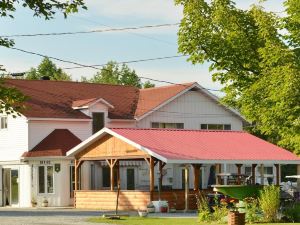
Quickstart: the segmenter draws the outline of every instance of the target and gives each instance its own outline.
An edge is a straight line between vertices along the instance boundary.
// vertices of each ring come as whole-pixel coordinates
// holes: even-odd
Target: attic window
[[[152,122],[151,127],[154,128],[162,128],[177,129],[184,129],[184,123],[166,123]]]
[[[231,130],[231,124],[201,124],[201,130]]]
[[[0,129],[7,129],[8,125],[7,124],[7,117],[0,117]]]
[[[93,123],[93,134],[97,132],[102,129],[105,125],[104,112],[94,112],[96,113],[92,113]]]

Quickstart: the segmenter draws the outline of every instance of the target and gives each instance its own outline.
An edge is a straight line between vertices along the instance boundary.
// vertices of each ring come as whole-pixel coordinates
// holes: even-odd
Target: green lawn
[[[120,220],[113,220],[101,218],[93,218],[89,219],[89,222],[102,223],[112,224],[129,225],[212,225],[213,223],[209,224],[201,223],[197,222],[197,218],[150,218],[130,217],[122,217],[122,219]],[[280,225],[289,224],[287,223],[283,223],[277,224],[273,223],[273,224],[262,223],[259,225]],[[300,225],[300,223],[290,223],[290,225]],[[260,224],[256,224],[254,225],[258,225]]]

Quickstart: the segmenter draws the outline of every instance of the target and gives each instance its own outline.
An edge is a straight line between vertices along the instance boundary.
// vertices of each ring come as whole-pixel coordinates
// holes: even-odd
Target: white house
[[[73,191],[75,186],[74,173],[74,156],[66,156],[66,153],[104,127],[113,128],[167,128],[201,130],[242,130],[245,120],[234,110],[226,107],[219,103],[218,98],[196,83],[181,84],[140,90],[136,88],[127,86],[59,81],[35,80],[13,80],[7,79],[4,84],[17,88],[28,97],[26,108],[21,115],[15,118],[4,114],[0,115],[0,206],[30,207],[32,199],[37,200],[39,206],[44,199],[48,200],[50,206],[66,206],[73,205]],[[104,162],[85,162],[81,167],[79,179],[81,189],[90,189],[109,188],[109,170]],[[145,166],[145,162],[124,162],[120,165],[124,168],[121,175],[124,179],[121,185],[123,189],[133,189],[146,185],[148,181],[143,180],[141,173]],[[163,180],[163,185],[175,188],[182,188],[182,182],[172,183],[172,176],[182,177],[182,168],[178,165],[172,165],[165,168],[169,173]],[[259,171],[264,171],[263,177],[270,177],[269,181],[274,182],[275,168],[273,164],[266,164],[260,170],[257,166],[257,181],[261,181]],[[201,188],[208,188],[208,179],[212,164],[202,168]],[[228,165],[224,163],[219,168],[223,171],[236,171],[236,165]],[[242,169],[243,173],[251,172],[251,165],[243,165]]]

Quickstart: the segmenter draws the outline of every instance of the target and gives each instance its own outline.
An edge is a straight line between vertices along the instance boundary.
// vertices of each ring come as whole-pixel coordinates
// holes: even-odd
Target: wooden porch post
[[[164,166],[167,164],[159,160],[158,162],[159,164],[159,175],[160,173],[159,181],[159,185],[158,183],[159,187],[160,192],[162,189],[162,184],[163,174],[162,174]]]
[[[74,170],[75,180],[74,195],[74,207],[76,207],[76,191],[79,189],[78,184],[80,174],[79,173],[79,169],[81,165],[83,162],[84,161],[80,160],[75,159],[74,164],[75,169],[74,167],[75,172]]]
[[[150,157],[150,166],[149,170],[150,174],[149,173],[150,179],[150,198],[151,202],[153,200],[154,184],[154,158],[152,157]]]
[[[216,164],[215,167],[216,168],[216,184],[221,184],[221,177],[219,176],[217,176],[217,174],[220,174],[221,172],[221,164]]]
[[[280,185],[280,165],[279,164],[275,164],[276,172],[276,185],[280,186],[278,185]]]
[[[200,176],[200,172],[201,164],[193,164],[192,167],[193,165],[194,177],[194,190],[197,191],[199,190],[199,184]]]
[[[252,184],[254,185],[256,182],[256,168],[257,164],[252,164],[252,168],[250,169],[252,169],[251,173],[252,177]]]
[[[106,161],[110,168],[110,190],[113,191],[114,189],[114,183],[115,185],[114,176],[114,167],[118,160],[116,159],[106,159]]]
[[[183,211],[187,212],[189,208],[189,167],[187,164],[185,167],[185,210]]]
[[[238,172],[237,170],[238,177],[237,182],[239,184],[241,184],[241,179],[240,174],[241,176],[241,170],[242,164],[236,164]]]

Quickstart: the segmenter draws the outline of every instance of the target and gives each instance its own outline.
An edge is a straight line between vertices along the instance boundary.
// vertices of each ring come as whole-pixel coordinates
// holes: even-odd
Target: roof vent
[[[44,80],[50,80],[50,77],[48,76],[43,76],[39,79]]]

